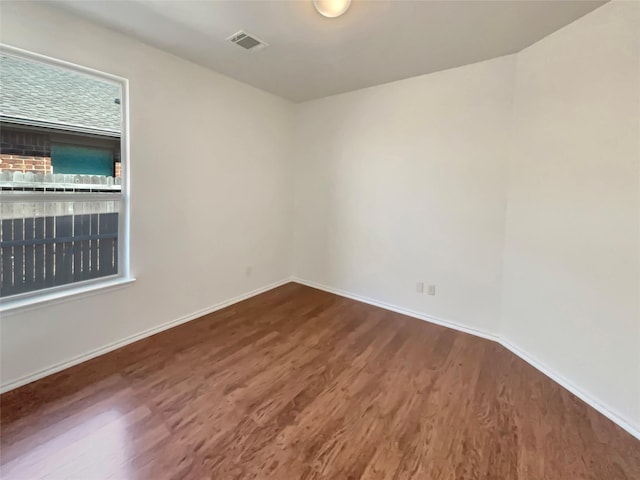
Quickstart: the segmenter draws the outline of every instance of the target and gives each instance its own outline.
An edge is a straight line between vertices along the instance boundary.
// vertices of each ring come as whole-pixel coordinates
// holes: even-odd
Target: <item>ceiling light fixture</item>
[[[338,17],[342,15],[350,8],[351,0],[314,0],[314,5],[317,11],[322,15],[329,18],[333,18]]]

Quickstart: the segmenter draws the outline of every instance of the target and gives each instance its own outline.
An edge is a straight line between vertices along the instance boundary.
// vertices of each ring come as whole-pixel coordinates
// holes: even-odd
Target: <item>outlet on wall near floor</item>
[[[428,296],[429,295],[435,296],[436,292],[436,286],[434,285],[428,285],[427,292]]]
[[[417,282],[416,285],[416,292],[419,293],[424,293],[424,283],[422,282]]]

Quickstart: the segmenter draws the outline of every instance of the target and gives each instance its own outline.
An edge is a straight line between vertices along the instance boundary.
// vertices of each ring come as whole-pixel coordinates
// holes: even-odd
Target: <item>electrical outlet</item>
[[[428,285],[427,292],[428,296],[429,295],[435,296],[436,292],[436,286],[434,285]]]
[[[424,283],[422,282],[417,282],[416,285],[416,292],[419,293],[424,293]]]

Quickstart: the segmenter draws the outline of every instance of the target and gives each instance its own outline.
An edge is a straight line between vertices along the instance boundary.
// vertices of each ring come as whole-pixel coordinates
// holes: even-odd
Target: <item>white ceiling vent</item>
[[[261,50],[269,46],[269,44],[261,40],[254,35],[243,31],[239,31],[226,39],[247,50],[254,51]]]

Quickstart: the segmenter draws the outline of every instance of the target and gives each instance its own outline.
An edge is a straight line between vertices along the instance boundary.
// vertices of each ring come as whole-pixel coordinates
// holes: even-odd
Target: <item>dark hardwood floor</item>
[[[571,394],[497,344],[296,284],[290,284],[123,348],[1,396],[1,475],[3,479],[245,479],[400,479],[640,480],[640,443]]]

